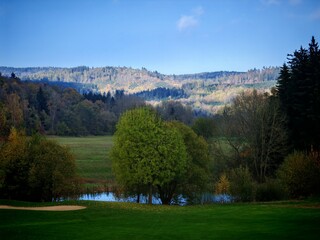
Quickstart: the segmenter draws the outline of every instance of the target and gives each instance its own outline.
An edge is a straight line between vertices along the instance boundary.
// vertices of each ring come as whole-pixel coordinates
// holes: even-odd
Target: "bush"
[[[274,201],[281,200],[286,198],[286,194],[284,190],[279,181],[271,179],[269,180],[268,180],[264,183],[258,184],[256,188],[256,193],[255,200],[258,201]]]
[[[312,153],[308,154],[301,152],[294,152],[286,157],[283,163],[280,167],[277,174],[281,183],[288,192],[290,196],[294,198],[305,197],[313,195],[320,193],[320,168],[318,163],[317,154]]]
[[[252,201],[254,200],[255,190],[255,184],[250,172],[248,168],[240,167],[235,169],[231,170],[229,178],[230,182],[230,192],[232,196],[233,196],[235,201],[248,202]]]
[[[75,161],[69,150],[52,141],[47,140],[39,135],[35,135],[31,139],[27,139],[24,135],[12,128],[8,141],[1,147],[0,156],[0,197],[9,199],[33,201],[49,201],[75,193],[78,188],[75,171]]]
[[[224,172],[220,177],[218,182],[215,185],[215,193],[216,195],[223,194],[229,194],[230,192],[230,184],[229,180]]]

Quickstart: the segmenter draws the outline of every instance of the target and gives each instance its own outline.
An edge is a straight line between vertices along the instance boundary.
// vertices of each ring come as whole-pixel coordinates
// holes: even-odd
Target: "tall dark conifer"
[[[42,89],[42,87],[40,87],[37,93],[36,100],[37,98],[37,108],[38,112],[44,111],[48,114],[49,112],[48,107],[47,100]]]
[[[287,126],[290,140],[293,148],[303,150],[320,149],[320,92],[319,88],[320,82],[320,55],[318,45],[313,36],[308,49],[302,48],[295,51],[293,55],[289,55],[288,64],[284,64],[281,70],[277,87],[282,109],[287,114]]]

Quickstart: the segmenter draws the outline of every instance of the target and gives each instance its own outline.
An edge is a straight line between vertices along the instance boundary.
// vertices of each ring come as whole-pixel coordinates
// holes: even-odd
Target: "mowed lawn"
[[[0,229],[1,239],[74,239],[78,240],[85,239],[192,239],[292,239],[319,239],[320,229],[320,209],[319,203],[305,203],[301,202],[283,203],[214,205],[181,207],[177,206],[152,206],[130,203],[115,203],[87,202],[67,202],[67,204],[78,204],[88,206],[85,210],[62,212],[31,211],[21,210],[0,210]],[[21,205],[30,205],[30,203],[17,203]]]
[[[57,142],[62,145],[68,146],[75,157],[76,163],[77,171],[80,177],[95,182],[105,181],[112,180],[111,161],[109,157],[109,153],[112,146],[112,136],[91,136],[89,137],[49,137]]]

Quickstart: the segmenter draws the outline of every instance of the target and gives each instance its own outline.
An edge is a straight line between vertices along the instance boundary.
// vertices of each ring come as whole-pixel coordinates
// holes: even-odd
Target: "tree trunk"
[[[152,204],[152,186],[150,182],[149,187],[149,193],[148,200],[148,204]]]
[[[135,202],[140,203],[140,193],[137,193],[137,201]]]

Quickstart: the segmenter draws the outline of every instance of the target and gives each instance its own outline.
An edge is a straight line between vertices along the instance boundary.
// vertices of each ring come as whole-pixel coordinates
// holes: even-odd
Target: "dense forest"
[[[101,94],[96,92],[89,91],[81,94],[73,88],[70,88],[68,84],[64,86],[57,86],[41,82],[20,81],[13,72],[11,77],[0,76],[0,106],[1,120],[0,130],[1,136],[8,136],[11,128],[26,129],[28,136],[35,132],[53,135],[76,136],[113,134],[115,130],[115,126],[121,114],[129,109],[145,105],[146,103],[139,96],[125,94],[123,90],[117,90],[112,93]],[[180,120],[189,124],[193,121],[193,111],[189,108],[184,107],[181,103],[168,101],[161,104],[157,107],[158,112],[166,119],[171,119]],[[163,89],[157,94],[167,94],[168,90],[171,94],[179,94],[179,91],[169,90]]]
[[[253,69],[246,72],[223,71],[176,75],[168,75],[162,74],[156,71],[149,71],[145,68],[139,69],[134,69],[126,67],[114,67],[92,68],[84,67],[66,68],[56,68],[52,67],[38,68],[20,68],[0,67],[0,71],[5,76],[10,76],[13,71],[22,81],[36,81],[63,86],[68,85],[77,89],[80,93],[91,92],[98,92],[102,93],[112,92],[116,89],[122,89],[127,94],[134,94],[143,98],[150,103],[155,105],[164,100],[170,99],[174,99],[190,107],[198,112],[206,114],[214,114],[221,110],[225,104],[229,104],[232,98],[233,98],[242,91],[249,88],[254,88],[262,92],[268,92],[272,86],[275,86],[277,78],[279,74],[280,68],[276,67],[265,67],[261,69]]]
[[[8,136],[11,126],[18,129],[25,128],[28,134],[35,132],[60,135],[69,135],[76,136],[110,134],[114,132],[116,123],[121,113],[128,109],[135,107],[145,105],[144,101],[134,96],[130,96],[124,95],[122,91],[116,91],[114,95],[108,94],[94,97],[90,94],[82,95],[73,88],[63,88],[42,83],[24,82],[17,78],[13,74],[12,78],[0,77],[0,97],[1,103],[0,107],[1,117],[1,136]]]

